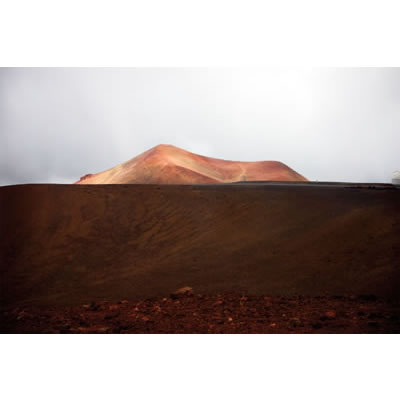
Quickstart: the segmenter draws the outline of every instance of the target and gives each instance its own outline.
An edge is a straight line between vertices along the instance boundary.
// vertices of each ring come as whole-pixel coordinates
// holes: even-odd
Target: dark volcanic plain
[[[398,302],[400,295],[400,191],[389,185],[320,185],[301,184],[146,185],[20,185],[0,188],[0,256],[2,331],[27,332],[71,331],[91,331],[118,331],[105,316],[111,309],[132,313],[138,304],[150,304],[147,313],[139,316],[139,327],[119,330],[135,332],[231,332],[309,331],[313,324],[322,332],[398,332]],[[159,329],[150,322],[153,308],[169,298],[169,294],[184,286],[193,287],[195,295],[170,304],[170,317],[164,315]],[[348,329],[337,327],[325,313],[333,309],[336,319],[346,316]],[[254,300],[254,306],[242,314],[240,302],[243,296]],[[289,316],[282,329],[275,329],[273,315],[279,315]],[[191,319],[187,329],[178,315],[197,313],[202,317]],[[90,315],[84,326],[72,324],[73,316]],[[231,306],[231,315],[222,308],[212,308],[218,300]],[[266,297],[274,312],[258,312]],[[359,295],[376,300],[360,308]],[[32,319],[45,318],[49,318],[41,325],[32,324]],[[209,322],[222,312],[222,324]],[[203,315],[202,306],[208,304],[209,316]],[[68,328],[57,328],[60,318]],[[86,303],[93,309],[82,308]]]

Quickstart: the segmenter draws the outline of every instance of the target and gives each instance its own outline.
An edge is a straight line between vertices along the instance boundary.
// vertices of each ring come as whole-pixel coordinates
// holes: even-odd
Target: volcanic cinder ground
[[[311,331],[315,329],[326,332],[394,332],[399,330],[398,301],[400,294],[400,190],[390,185],[356,184],[318,184],[306,182],[300,175],[297,182],[219,184],[94,184],[97,178],[110,183],[132,173],[138,179],[137,159],[158,157],[170,152],[182,154],[180,149],[161,147],[120,166],[81,181],[81,185],[21,185],[0,187],[0,253],[2,330],[10,332],[106,332],[117,331],[140,332],[230,332]],[[169,294],[184,286],[193,287],[196,296],[170,302]],[[248,180],[254,180],[250,164],[240,173],[234,163],[231,175],[225,169],[224,179],[235,181],[245,172]],[[357,297],[378,299],[376,303],[357,302]],[[147,177],[154,179],[153,171],[166,171],[158,165]],[[288,173],[298,175],[286,167],[281,167]]]

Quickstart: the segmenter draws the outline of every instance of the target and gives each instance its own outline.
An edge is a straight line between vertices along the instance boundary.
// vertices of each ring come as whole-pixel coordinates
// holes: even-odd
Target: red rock
[[[189,296],[193,296],[193,289],[190,287],[188,285],[177,290],[171,294],[171,298],[176,299],[183,297]]]
[[[100,327],[96,329],[96,332],[99,333],[106,333],[110,332],[111,329],[108,327]]]
[[[94,175],[92,174],[87,174],[83,176],[82,176],[78,182],[79,183],[87,179],[92,177]]]
[[[328,311],[325,313],[325,317],[328,319],[335,319],[336,317],[336,312],[332,310],[329,310],[331,311]]]

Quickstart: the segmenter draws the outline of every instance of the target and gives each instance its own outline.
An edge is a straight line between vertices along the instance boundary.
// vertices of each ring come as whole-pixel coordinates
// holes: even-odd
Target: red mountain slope
[[[281,162],[273,161],[245,162],[229,161],[201,156],[170,145],[159,145],[136,157],[113,168],[96,174],[86,174],[76,184],[127,184],[131,183],[176,184],[224,183],[242,181],[307,181],[307,179]]]

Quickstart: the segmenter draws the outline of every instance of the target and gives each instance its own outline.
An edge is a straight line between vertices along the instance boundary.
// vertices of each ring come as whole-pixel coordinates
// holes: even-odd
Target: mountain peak
[[[75,183],[82,184],[128,184],[132,183],[143,184],[190,184],[213,183],[225,183],[249,180],[250,181],[307,181],[304,177],[284,164],[276,161],[260,161],[254,162],[230,161],[212,158],[192,153],[170,144],[159,144],[134,158],[113,168],[96,174],[87,174]]]
[[[173,149],[177,149],[182,150],[177,147],[173,145],[169,144],[159,144],[155,146],[151,149],[158,150],[164,150]]]

